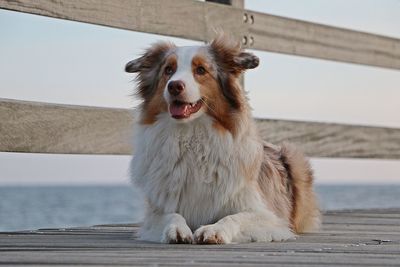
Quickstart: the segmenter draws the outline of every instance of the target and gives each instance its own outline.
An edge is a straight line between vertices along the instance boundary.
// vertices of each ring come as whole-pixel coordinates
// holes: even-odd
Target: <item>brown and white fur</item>
[[[219,36],[206,46],[177,47],[170,43],[157,43],[150,47],[143,56],[126,64],[126,72],[137,73],[138,93],[142,100],[134,141],[134,154],[131,164],[132,181],[143,191],[147,203],[144,222],[140,232],[141,239],[155,242],[174,243],[222,244],[234,242],[257,242],[280,241],[293,238],[296,233],[315,231],[319,228],[320,216],[312,186],[312,172],[308,162],[301,153],[289,145],[276,146],[264,142],[259,135],[244,91],[238,83],[238,77],[244,71],[258,66],[259,60],[255,55],[242,51],[239,45],[223,36]]]

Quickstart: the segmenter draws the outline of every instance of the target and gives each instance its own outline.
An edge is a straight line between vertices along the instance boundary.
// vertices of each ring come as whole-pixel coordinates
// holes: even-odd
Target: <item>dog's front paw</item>
[[[193,243],[193,235],[191,229],[185,224],[170,224],[165,227],[165,228],[162,235],[162,240],[160,241],[164,243],[175,244],[189,244]]]
[[[223,227],[217,224],[212,224],[210,225],[206,225],[201,227],[195,231],[194,236],[194,241],[198,244],[226,244],[231,242],[231,238],[224,229]]]

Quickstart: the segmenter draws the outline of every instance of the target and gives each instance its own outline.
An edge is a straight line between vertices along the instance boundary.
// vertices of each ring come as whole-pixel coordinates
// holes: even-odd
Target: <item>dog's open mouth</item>
[[[169,106],[169,111],[172,117],[176,119],[183,119],[188,118],[193,114],[199,111],[202,106],[202,102],[201,99],[194,103],[189,103],[177,100],[174,100]]]

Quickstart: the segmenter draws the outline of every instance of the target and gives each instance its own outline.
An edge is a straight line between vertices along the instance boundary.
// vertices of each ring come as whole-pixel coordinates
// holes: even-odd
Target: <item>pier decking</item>
[[[42,229],[34,231],[25,231],[5,233],[0,233],[0,265],[6,264],[31,265],[91,265],[102,266],[106,265],[121,266],[238,266],[268,266],[272,265],[283,266],[317,266],[321,265],[338,266],[400,266],[400,209],[359,210],[331,211],[324,214],[323,223],[323,229],[320,233],[303,235],[294,240],[280,243],[261,243],[218,245],[171,245],[148,243],[136,240],[135,233],[138,228],[134,225],[108,225],[62,229]]]

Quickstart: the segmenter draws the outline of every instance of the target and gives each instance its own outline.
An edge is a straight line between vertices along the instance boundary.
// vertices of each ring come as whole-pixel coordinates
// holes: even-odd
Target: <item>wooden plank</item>
[[[238,9],[228,9],[223,5],[190,0],[183,1],[179,0],[154,0],[150,1],[142,0],[131,1],[127,0],[120,1],[106,0],[62,0],[58,1],[46,0],[0,0],[0,8],[39,15],[88,23],[141,32],[166,35],[202,41],[208,40],[214,33],[215,29],[222,28],[229,33],[235,35],[237,31],[241,32],[243,27],[242,18],[242,11]],[[212,24],[208,23],[212,20]]]
[[[389,255],[381,256],[374,254],[357,255],[343,253],[343,254],[338,253],[334,254],[329,252],[323,253],[297,253],[294,255],[288,255],[284,253],[275,252],[271,253],[254,253],[248,252],[243,254],[232,251],[226,253],[220,251],[212,253],[211,251],[200,253],[188,253],[188,255],[174,251],[169,251],[166,253],[159,253],[158,251],[156,256],[153,251],[140,251],[140,253],[113,251],[83,252],[76,251],[44,252],[40,251],[26,252],[22,254],[19,252],[8,252],[0,262],[6,264],[50,264],[54,265],[63,264],[73,264],[110,265],[119,264],[126,265],[133,264],[137,267],[137,264],[167,265],[177,266],[175,264],[191,266],[203,266],[206,264],[213,267],[217,264],[221,266],[227,266],[233,264],[237,265],[241,264],[246,266],[265,265],[279,265],[283,264],[292,265],[312,265],[316,264],[321,265],[330,264],[352,266],[396,266],[399,259],[394,255]]]
[[[324,230],[319,233],[309,234],[300,236],[295,240],[285,242],[215,245],[167,245],[138,241],[133,233],[137,231],[137,225],[111,225],[109,226],[83,227],[79,228],[0,233],[0,264],[39,265],[85,265],[90,264],[96,266],[110,265],[117,266],[147,266],[152,265],[177,266],[300,266],[398,266],[400,259],[400,234],[390,235],[383,234],[369,229],[362,229],[356,233],[348,233],[345,229],[332,234]],[[325,212],[323,219],[323,230],[326,221],[333,222],[344,220],[337,227],[341,227],[354,219],[349,211]],[[379,210],[387,218],[392,218],[392,232],[398,232],[398,217],[400,213],[400,209]],[[365,214],[374,214],[372,210]],[[387,227],[386,221],[383,225]]]
[[[214,34],[214,29],[222,29],[226,32],[232,34],[244,43],[244,47],[260,50],[316,58],[396,69],[400,69],[400,39],[393,38],[351,30],[329,26],[245,10],[241,8],[213,3],[190,0],[183,1],[175,0],[154,0],[150,1],[140,0],[135,1],[89,0],[62,0],[58,1],[44,0],[0,0],[0,8],[34,14],[95,24],[123,29],[166,35],[203,41],[209,40]],[[232,0],[232,4],[241,4],[240,0]]]
[[[254,23],[250,24],[248,38],[254,38],[254,43],[249,47],[257,49],[274,52],[331,60],[382,67],[400,69],[400,39],[393,38],[357,31],[334,27],[292,19],[255,12],[248,12],[248,16],[253,16]]]
[[[282,120],[259,120],[258,125],[263,138],[274,143],[279,143],[286,140],[291,142],[300,147],[308,156],[321,157],[368,158],[396,159],[400,159],[400,129],[392,128],[357,126],[342,124],[311,122],[288,121]]]
[[[51,104],[4,99],[0,99],[0,151],[5,152],[49,153],[76,154],[115,154],[126,155],[131,153],[130,140],[133,116],[130,110]],[[289,141],[303,149],[308,156],[319,157],[379,158],[392,159],[400,159],[400,129],[388,128],[381,128],[310,122],[302,122],[259,119],[257,123],[262,137],[267,141],[274,143]]]
[[[16,152],[84,154],[129,154],[131,151],[130,139],[131,125],[132,121],[130,111],[121,109],[115,109],[38,103],[39,102],[17,101],[4,99],[0,99],[0,151],[7,152]]]

